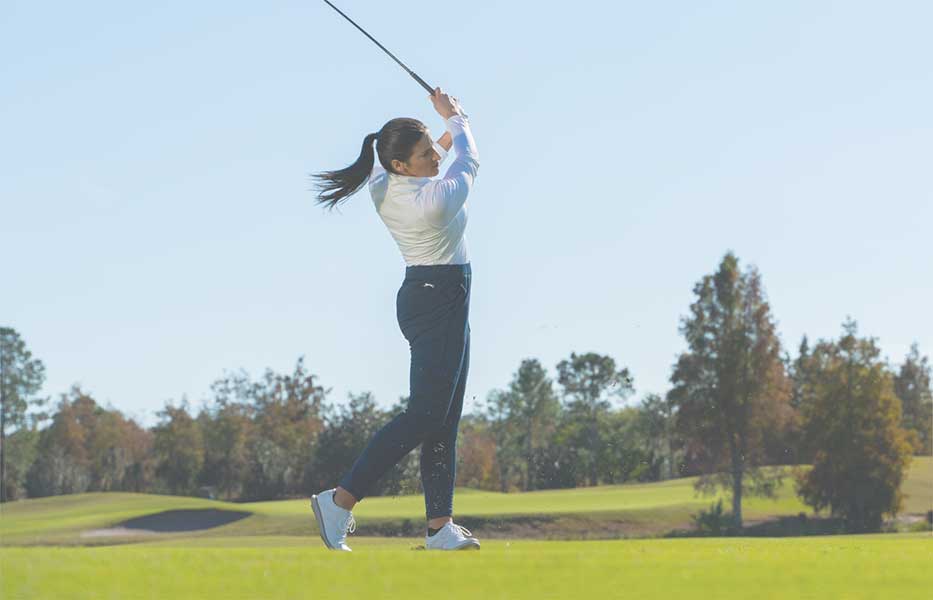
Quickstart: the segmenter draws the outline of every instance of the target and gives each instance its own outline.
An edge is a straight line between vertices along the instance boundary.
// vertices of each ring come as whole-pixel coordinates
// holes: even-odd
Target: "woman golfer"
[[[329,549],[351,551],[345,542],[347,533],[355,531],[356,524],[351,512],[355,504],[364,498],[383,474],[421,443],[420,465],[427,519],[426,550],[453,550],[480,547],[479,541],[466,528],[453,523],[452,515],[456,460],[456,442],[469,364],[469,302],[471,290],[471,269],[464,232],[467,220],[466,200],[479,168],[478,153],[467,118],[456,99],[436,88],[430,98],[436,110],[445,120],[447,131],[435,144],[426,125],[416,119],[398,118],[388,121],[379,132],[366,135],[359,158],[346,169],[313,175],[324,182],[317,200],[331,207],[360,189],[367,178],[375,208],[397,244],[406,263],[405,276],[396,297],[398,324],[411,349],[409,402],[407,408],[378,431],[337,486],[312,496],[311,504],[322,538]],[[442,179],[432,179],[452,143],[457,156]],[[374,158],[373,140],[378,160]]]

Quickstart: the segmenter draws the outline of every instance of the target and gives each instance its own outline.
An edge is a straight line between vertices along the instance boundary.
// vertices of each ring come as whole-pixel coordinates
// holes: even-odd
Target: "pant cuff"
[[[337,484],[351,494],[356,500],[358,502],[364,498],[365,494],[360,493],[352,487],[342,481]]]

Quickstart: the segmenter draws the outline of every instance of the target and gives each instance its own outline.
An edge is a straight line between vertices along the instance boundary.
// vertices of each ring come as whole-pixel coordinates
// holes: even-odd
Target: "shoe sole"
[[[447,551],[470,550],[479,550],[481,547],[479,542],[475,540],[471,541],[466,541],[461,545],[457,547],[448,549],[436,548],[431,548],[425,545],[425,550],[438,550]]]
[[[319,533],[327,548],[332,549],[336,549],[329,542],[325,533],[322,514],[319,504],[318,495],[312,495],[311,502],[312,509],[319,529]]]

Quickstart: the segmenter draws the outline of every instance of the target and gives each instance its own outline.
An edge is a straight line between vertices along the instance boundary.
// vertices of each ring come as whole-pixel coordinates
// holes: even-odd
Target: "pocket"
[[[415,285],[412,295],[412,304],[415,310],[418,314],[432,309],[437,303],[442,289],[437,282],[427,281],[422,281]]]
[[[440,284],[436,281],[420,280],[411,280],[404,282],[398,293],[397,302],[397,315],[400,322],[428,311],[436,304],[439,297]]]

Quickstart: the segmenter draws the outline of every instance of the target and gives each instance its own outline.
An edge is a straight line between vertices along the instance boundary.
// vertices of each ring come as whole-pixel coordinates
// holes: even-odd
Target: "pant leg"
[[[348,491],[359,501],[366,496],[380,477],[432,433],[441,430],[446,423],[463,360],[464,340],[467,328],[469,276],[463,282],[449,277],[437,277],[430,286],[424,286],[422,281],[405,279],[397,297],[399,325],[411,348],[410,389],[408,407],[377,432],[352,467],[341,479],[339,485]]]
[[[368,496],[376,482],[403,457],[422,442],[426,429],[421,418],[407,410],[398,414],[376,433],[350,469],[340,480],[338,485],[344,488],[358,501]]]
[[[428,436],[422,444],[420,462],[422,484],[424,492],[427,520],[453,514],[453,496],[456,474],[458,426],[462,412],[466,381],[468,376],[470,346],[469,325],[467,325],[462,364],[457,385],[447,417],[442,429]]]

